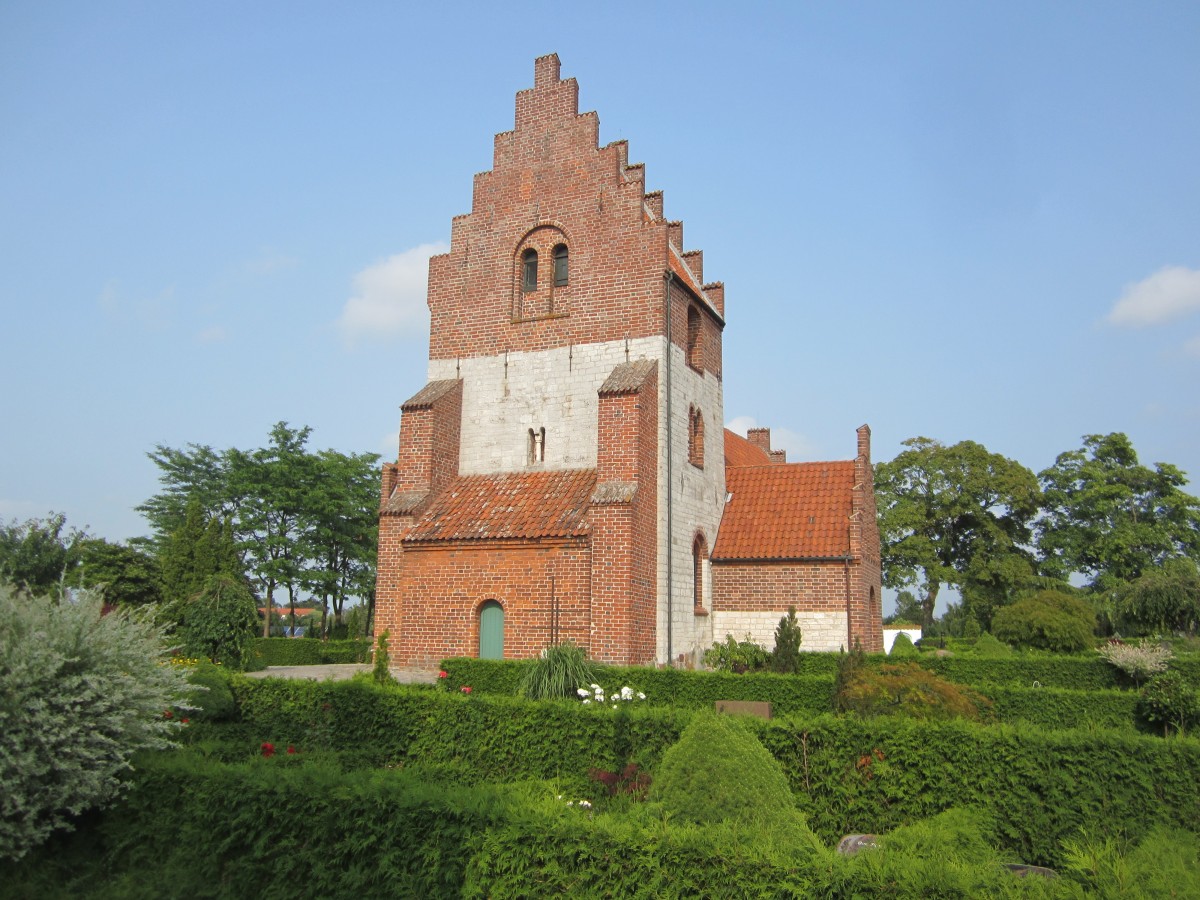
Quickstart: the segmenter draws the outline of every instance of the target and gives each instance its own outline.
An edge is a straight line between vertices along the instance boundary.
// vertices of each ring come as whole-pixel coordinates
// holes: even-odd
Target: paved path
[[[249,678],[284,678],[318,680],[345,680],[360,672],[369,672],[374,667],[370,664],[338,664],[334,665],[273,666],[261,671],[246,673]],[[391,675],[400,683],[435,683],[437,679],[437,671],[396,668],[390,668]]]

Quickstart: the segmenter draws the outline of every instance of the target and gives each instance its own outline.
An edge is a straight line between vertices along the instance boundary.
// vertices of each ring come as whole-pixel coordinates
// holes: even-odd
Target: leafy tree
[[[923,622],[924,614],[920,600],[911,591],[902,590],[897,593],[894,612],[883,619],[883,624],[913,624],[918,625]]]
[[[795,606],[789,606],[787,615],[779,620],[775,633],[775,645],[770,658],[770,667],[772,671],[787,674],[794,674],[798,668],[802,638],[802,632],[797,622]]]
[[[1093,589],[1110,589],[1138,579],[1143,573],[1173,558],[1200,559],[1200,500],[1181,489],[1187,483],[1186,474],[1173,465],[1158,463],[1151,469],[1141,465],[1129,438],[1123,433],[1084,436],[1082,449],[1059,454],[1054,465],[1038,474],[1044,489],[1044,514],[1037,528],[1037,541],[1046,573],[1064,578],[1077,572],[1090,578]]]
[[[216,575],[242,576],[242,565],[233,542],[230,527],[216,519],[208,518],[199,499],[189,503],[182,525],[168,536],[160,555],[160,562],[164,595],[168,603],[175,604],[189,599],[204,589],[210,578]]]
[[[1026,548],[1031,538],[1031,523],[1039,508],[1040,493],[1036,478],[1028,469],[969,440],[950,446],[921,436],[903,442],[907,449],[890,462],[876,465],[875,474],[885,587],[919,589],[923,627],[930,628],[939,589],[949,584],[973,591],[978,598],[989,598],[989,607],[981,612],[990,620],[991,607],[1031,581],[1035,573],[1032,557]]]
[[[378,489],[377,456],[373,454],[345,455],[331,450],[314,453],[306,449],[310,428],[295,429],[280,421],[271,429],[269,446],[250,451],[231,449],[219,453],[208,446],[192,444],[182,451],[160,446],[149,456],[159,466],[164,490],[139,507],[155,529],[158,546],[187,523],[188,503],[196,503],[206,517],[229,522],[244,563],[244,571],[255,583],[260,595],[272,603],[278,590],[286,591],[293,610],[302,589],[319,598],[326,613],[332,608],[335,620],[340,620],[347,598],[360,597],[373,603],[377,530]]]
[[[118,544],[99,538],[86,537],[77,542],[78,566],[71,579],[78,586],[94,588],[102,591],[106,602],[124,606],[144,606],[162,601],[163,597],[160,567],[156,558],[142,549],[126,544]]]
[[[304,509],[301,551],[309,563],[301,572],[300,580],[303,587],[322,602],[322,633],[328,633],[326,617],[332,611],[335,623],[341,624],[347,600],[355,596],[367,600],[368,612],[373,608],[378,531],[378,507],[379,479],[376,454],[344,454],[322,450],[313,460],[314,478]]]
[[[79,562],[79,543],[85,537],[81,531],[66,528],[65,515],[53,513],[46,519],[31,519],[19,524],[15,521],[7,525],[0,525],[0,578],[5,580],[31,593],[48,593],[69,582]]]
[[[894,639],[888,656],[895,658],[900,657],[917,657],[919,653],[908,634],[904,632],[899,632]]]
[[[184,653],[190,656],[206,658],[233,668],[244,667],[258,620],[258,610],[253,595],[243,578],[222,573],[210,576],[200,591],[172,604],[173,617],[178,623],[178,634]]]
[[[1077,652],[1090,646],[1094,640],[1095,613],[1086,600],[1062,591],[1040,591],[1022,598],[997,613],[993,621],[993,633],[998,640],[1019,646],[1063,652]]]
[[[1123,634],[1137,635],[1166,634],[1177,632],[1195,633],[1200,625],[1200,571],[1192,559],[1169,559],[1159,567],[1146,570],[1133,582],[1119,587],[1113,592],[1113,604],[1117,626]]]
[[[11,586],[0,584],[0,858],[18,859],[56,830],[70,827],[73,817],[88,809],[107,804],[121,793],[132,755],[140,750],[169,746],[178,725],[163,715],[186,691],[185,670],[164,663],[164,638],[146,610],[121,610],[102,616],[102,599],[98,593],[80,590],[60,599],[41,593],[21,597]]]

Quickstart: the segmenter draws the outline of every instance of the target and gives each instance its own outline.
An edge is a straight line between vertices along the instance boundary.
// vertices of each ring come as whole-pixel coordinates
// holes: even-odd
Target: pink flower
[[[274,745],[268,742],[263,742],[260,749],[263,756],[268,758],[274,755],[275,751]]]
[[[469,685],[465,685],[460,688],[462,693],[467,694],[471,694],[472,689]]]

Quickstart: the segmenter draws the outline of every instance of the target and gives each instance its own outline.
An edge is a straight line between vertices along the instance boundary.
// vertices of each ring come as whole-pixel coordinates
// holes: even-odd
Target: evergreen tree
[[[775,631],[775,645],[770,664],[771,670],[779,673],[794,674],[798,667],[802,634],[796,618],[795,606],[789,606],[787,615],[780,620]]]

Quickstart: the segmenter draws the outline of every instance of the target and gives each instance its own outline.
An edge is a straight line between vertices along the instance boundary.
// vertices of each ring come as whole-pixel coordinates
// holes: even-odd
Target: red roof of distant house
[[[766,465],[772,462],[768,454],[745,438],[725,428],[724,433],[724,454],[726,467],[735,466],[751,466]]]
[[[516,539],[581,536],[588,532],[586,517],[590,498],[596,486],[596,470],[576,470],[463,476],[453,482],[434,499],[405,538],[405,542],[430,542],[434,541]]]
[[[849,519],[852,513],[852,494],[854,483],[854,461],[834,461],[750,466],[728,465],[726,471],[726,489],[731,497],[725,508],[712,558],[730,560],[789,560],[846,557],[849,553]],[[727,431],[726,445],[728,458],[730,443]]]

